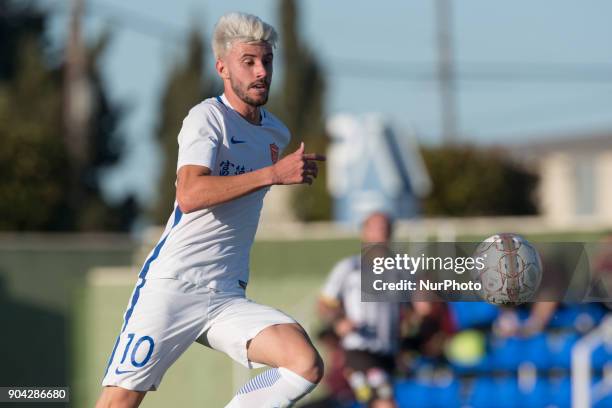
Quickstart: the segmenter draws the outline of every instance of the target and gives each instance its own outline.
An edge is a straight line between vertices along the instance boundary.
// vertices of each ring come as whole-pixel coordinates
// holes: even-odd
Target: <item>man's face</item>
[[[223,79],[229,80],[233,91],[244,103],[255,107],[263,105],[267,102],[271,83],[273,68],[273,54],[271,46],[265,42],[257,43],[247,43],[235,42],[225,56],[218,63],[218,69]]]
[[[375,213],[367,218],[363,225],[362,236],[362,240],[367,243],[386,243],[389,241],[391,233],[391,225],[388,217],[380,213]]]

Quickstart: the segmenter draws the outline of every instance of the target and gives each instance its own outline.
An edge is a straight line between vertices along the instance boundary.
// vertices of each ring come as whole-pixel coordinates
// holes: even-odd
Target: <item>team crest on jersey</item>
[[[279,147],[274,143],[273,143],[269,145],[270,149],[271,159],[273,163],[276,163],[278,160],[279,151]]]

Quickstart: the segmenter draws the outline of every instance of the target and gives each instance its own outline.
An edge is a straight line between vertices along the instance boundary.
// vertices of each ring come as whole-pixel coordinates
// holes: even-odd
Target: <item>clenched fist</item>
[[[325,156],[314,153],[304,154],[304,143],[302,142],[296,151],[286,156],[282,159],[272,166],[274,184],[281,184],[285,185],[306,183],[310,185],[317,176],[318,172],[317,161],[325,161]]]

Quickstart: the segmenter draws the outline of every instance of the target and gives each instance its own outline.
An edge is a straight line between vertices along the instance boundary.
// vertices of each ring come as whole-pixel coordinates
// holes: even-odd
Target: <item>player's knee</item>
[[[315,366],[313,374],[314,378],[314,383],[319,383],[321,380],[324,374],[324,363],[322,358],[316,350],[315,351],[316,357],[315,362]]]
[[[288,368],[312,383],[319,383],[323,376],[324,368],[323,360],[314,348],[311,348],[306,352],[301,353],[300,356],[293,360]]]

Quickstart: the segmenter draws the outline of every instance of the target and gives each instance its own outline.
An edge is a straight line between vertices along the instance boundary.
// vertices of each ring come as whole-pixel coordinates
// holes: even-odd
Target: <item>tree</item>
[[[9,230],[126,230],[138,211],[132,196],[116,206],[111,206],[103,200],[100,184],[101,171],[117,163],[122,151],[117,131],[122,111],[109,100],[99,72],[99,62],[109,38],[103,35],[87,52],[87,73],[92,84],[93,110],[87,134],[88,157],[77,180],[77,187],[82,193],[78,202],[69,200],[73,180],[69,170],[73,168],[71,155],[64,139],[65,129],[62,115],[65,103],[62,85],[65,64],[52,64],[45,54],[47,42],[43,34],[47,16],[28,2],[24,3],[5,0],[0,0],[0,39],[3,45],[0,49],[0,136],[4,146],[0,154],[0,170],[4,171],[0,183],[0,208],[3,212],[0,229]]]
[[[448,147],[427,148],[422,152],[432,181],[433,189],[431,193],[424,201],[424,214],[429,215],[464,216],[487,215],[520,215],[535,214],[534,193],[538,177],[512,161],[501,151],[490,149],[480,149],[468,146],[454,146]]]
[[[67,211],[64,192],[66,191],[68,180],[66,170],[67,156],[62,142],[61,126],[61,90],[59,78],[45,67],[40,48],[35,35],[25,35],[19,42],[19,51],[14,60],[15,68],[10,82],[0,82],[0,136],[3,146],[0,150],[0,210],[3,215],[0,219],[0,230],[33,230],[64,229],[63,216]]]
[[[298,11],[295,0],[280,0],[279,7],[281,46],[283,59],[284,74],[281,86],[281,90],[272,109],[289,128],[293,136],[291,144],[285,151],[290,152],[296,149],[300,141],[304,141],[307,151],[322,153],[326,151],[329,141],[324,124],[324,104],[325,82],[321,67],[312,52],[299,36]],[[307,221],[325,219],[329,219],[331,215],[331,198],[326,189],[326,175],[324,165],[322,165],[318,179],[311,187],[301,187],[297,189],[293,197],[292,204],[298,218]]]
[[[6,81],[15,77],[17,71],[17,67],[24,62],[17,58],[19,51],[22,47],[24,38],[28,37],[40,41],[45,28],[46,16],[39,10],[32,6],[32,2],[22,1],[0,0],[0,44],[3,44],[0,48],[0,81]]]
[[[162,173],[158,184],[160,188],[156,205],[153,211],[153,217],[156,222],[166,222],[175,198],[175,190],[177,151],[177,136],[180,130],[182,123],[190,108],[206,98],[219,94],[220,86],[210,78],[204,75],[205,60],[206,56],[203,37],[199,29],[193,28],[186,44],[186,57],[172,68],[162,92],[160,112],[160,121],[157,127],[157,137],[163,152],[163,160]]]

